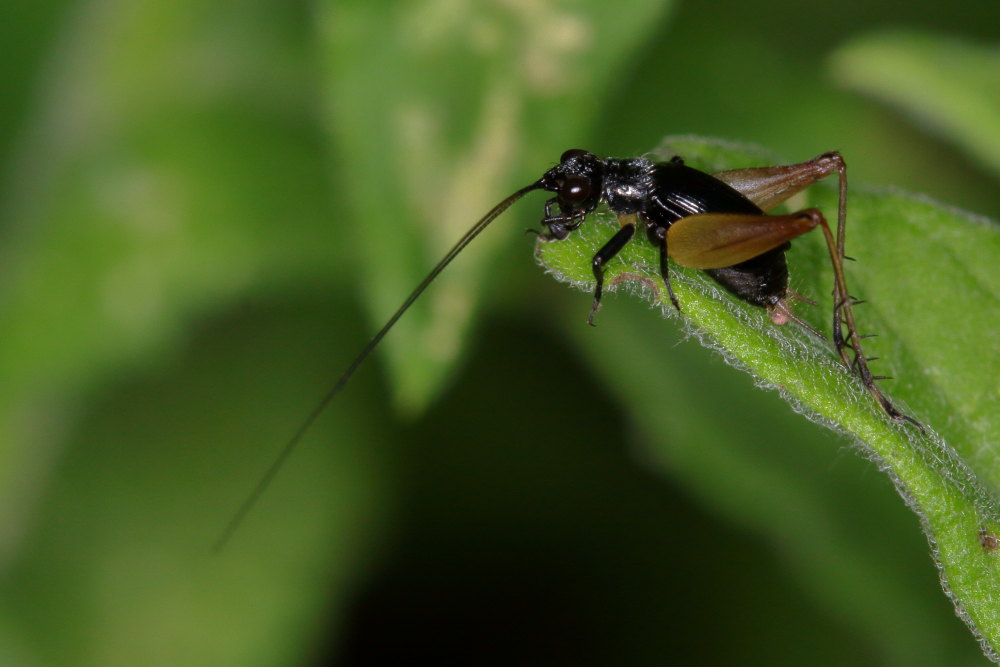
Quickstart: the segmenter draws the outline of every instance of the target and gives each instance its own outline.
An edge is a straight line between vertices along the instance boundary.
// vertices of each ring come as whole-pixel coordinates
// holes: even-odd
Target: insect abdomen
[[[787,292],[788,274],[785,252],[791,245],[787,243],[752,259],[733,266],[717,269],[708,269],[704,271],[728,291],[751,304],[767,308],[784,298]]]
[[[657,164],[654,170],[656,208],[648,210],[650,222],[659,227],[668,227],[681,218],[700,213],[724,213],[763,214],[760,208],[732,187],[707,173],[673,162]],[[784,297],[787,291],[788,272],[784,253],[790,246],[786,243],[754,258],[730,267],[706,270],[705,272],[728,291],[751,304],[763,307],[771,306]]]

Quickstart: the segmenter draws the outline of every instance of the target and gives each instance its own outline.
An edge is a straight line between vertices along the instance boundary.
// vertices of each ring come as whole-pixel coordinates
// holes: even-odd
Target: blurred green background
[[[995,1],[802,3],[789,0],[603,3],[491,2],[96,1],[75,3],[7,1],[2,11],[0,266],[0,664],[22,665],[471,663],[476,664],[974,664],[985,659],[942,591],[918,523],[885,478],[843,438],[806,421],[634,298],[609,297],[596,329],[585,326],[590,297],[547,280],[521,230],[538,222],[541,196],[522,202],[482,236],[405,319],[316,426],[221,555],[210,547],[281,445],[363,344],[440,256],[491,204],[542,174],[570,146],[618,156],[642,154],[670,133],[755,142],[795,162],[834,148],[846,155],[853,186],[894,184],[982,214],[1000,216],[997,157],[1000,8]]]

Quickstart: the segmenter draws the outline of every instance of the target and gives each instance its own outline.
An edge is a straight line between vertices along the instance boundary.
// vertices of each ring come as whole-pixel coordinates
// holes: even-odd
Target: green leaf
[[[1000,47],[974,45],[962,40],[909,30],[891,30],[868,35],[849,42],[834,53],[830,61],[833,74],[842,85],[866,94],[899,110],[959,145],[964,151],[996,174],[1000,175]]]
[[[357,283],[372,322],[381,327],[407,294],[479,216],[516,188],[527,184],[522,174],[533,173],[579,139],[599,109],[593,103],[671,3],[664,0],[635,1],[626,11],[592,0],[570,6],[505,3],[384,3],[327,1],[319,6],[331,142],[340,158],[336,168],[342,172],[351,223],[343,232],[352,238],[360,258]],[[499,236],[483,235],[399,323],[383,346],[399,408],[417,413],[434,395],[457,357],[490,253],[496,251]],[[600,49],[592,41],[601,34]]]
[[[1000,367],[1000,346],[992,334],[1000,328],[1000,280],[991,268],[1000,258],[1000,235],[995,224],[900,192],[866,192],[855,186],[849,200],[848,254],[859,260],[848,265],[851,292],[869,301],[856,310],[863,327],[882,336],[869,342],[868,353],[886,359],[877,368],[900,379],[885,386],[902,407],[928,427],[926,436],[913,427],[890,422],[855,378],[840,365],[830,350],[793,326],[775,327],[761,309],[740,302],[699,272],[672,266],[672,282],[690,332],[739,367],[748,370],[760,385],[778,389],[798,411],[851,437],[893,480],[904,499],[919,514],[946,586],[966,622],[993,647],[1000,638],[1000,610],[991,600],[1000,599],[1000,576],[996,556],[980,546],[980,531],[1000,531],[1000,518],[992,492],[1000,482],[1000,472],[990,452],[1000,433],[994,409],[997,393],[995,375],[981,370]],[[539,244],[538,255],[543,266],[557,278],[589,291],[593,289],[589,260],[618,226],[612,215],[595,215],[566,241]],[[821,239],[817,233],[795,241],[790,257],[793,287],[821,304],[817,309],[802,308],[802,317],[826,331],[831,276]],[[711,171],[773,162],[762,151],[688,138],[668,139],[654,154],[664,159],[679,153],[692,165]],[[647,296],[662,290],[655,249],[640,240],[631,244],[606,268],[610,288],[626,286]],[[829,188],[815,187],[807,203],[835,212],[835,194]],[[635,390],[658,395],[656,389],[645,385]]]
[[[3,568],[0,620],[1,653],[14,664],[138,664],[155,657],[161,664],[287,662],[323,633],[309,619],[321,618],[328,590],[351,580],[367,541],[349,527],[357,520],[377,534],[378,467],[370,453],[349,454],[336,470],[313,458],[314,492],[258,519],[296,533],[307,547],[283,552],[265,539],[211,558],[210,546],[289,428],[329,378],[318,369],[309,388],[285,374],[299,353],[321,351],[338,333],[327,330],[292,344],[286,332],[305,316],[274,312],[202,345],[197,370],[184,363],[192,323],[211,309],[223,320],[235,297],[272,283],[306,282],[336,272],[330,249],[336,248],[321,137],[312,104],[310,28],[304,7],[287,3],[170,1],[82,3],[65,21],[65,35],[39,86],[43,92],[20,154],[5,165],[0,303],[0,558]],[[242,413],[256,389],[273,394],[259,406],[286,410],[284,425],[265,435]],[[233,342],[258,334],[249,358]],[[353,434],[368,426],[347,420]]]

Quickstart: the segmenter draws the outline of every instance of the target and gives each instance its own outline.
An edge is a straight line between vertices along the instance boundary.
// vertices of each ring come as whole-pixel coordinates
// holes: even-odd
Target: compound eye
[[[571,159],[582,156],[586,155],[588,152],[582,149],[569,149],[564,152],[560,158],[560,162],[565,162]]]
[[[568,175],[560,187],[559,194],[561,199],[567,203],[572,204],[581,204],[587,201],[591,195],[591,186],[590,179],[577,175]]]

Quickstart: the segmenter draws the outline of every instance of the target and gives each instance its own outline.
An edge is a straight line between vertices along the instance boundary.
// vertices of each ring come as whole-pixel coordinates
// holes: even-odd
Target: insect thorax
[[[645,208],[654,189],[653,169],[654,164],[648,160],[641,158],[632,158],[628,159],[606,159],[603,186],[603,198],[613,212],[623,214],[637,213]]]

